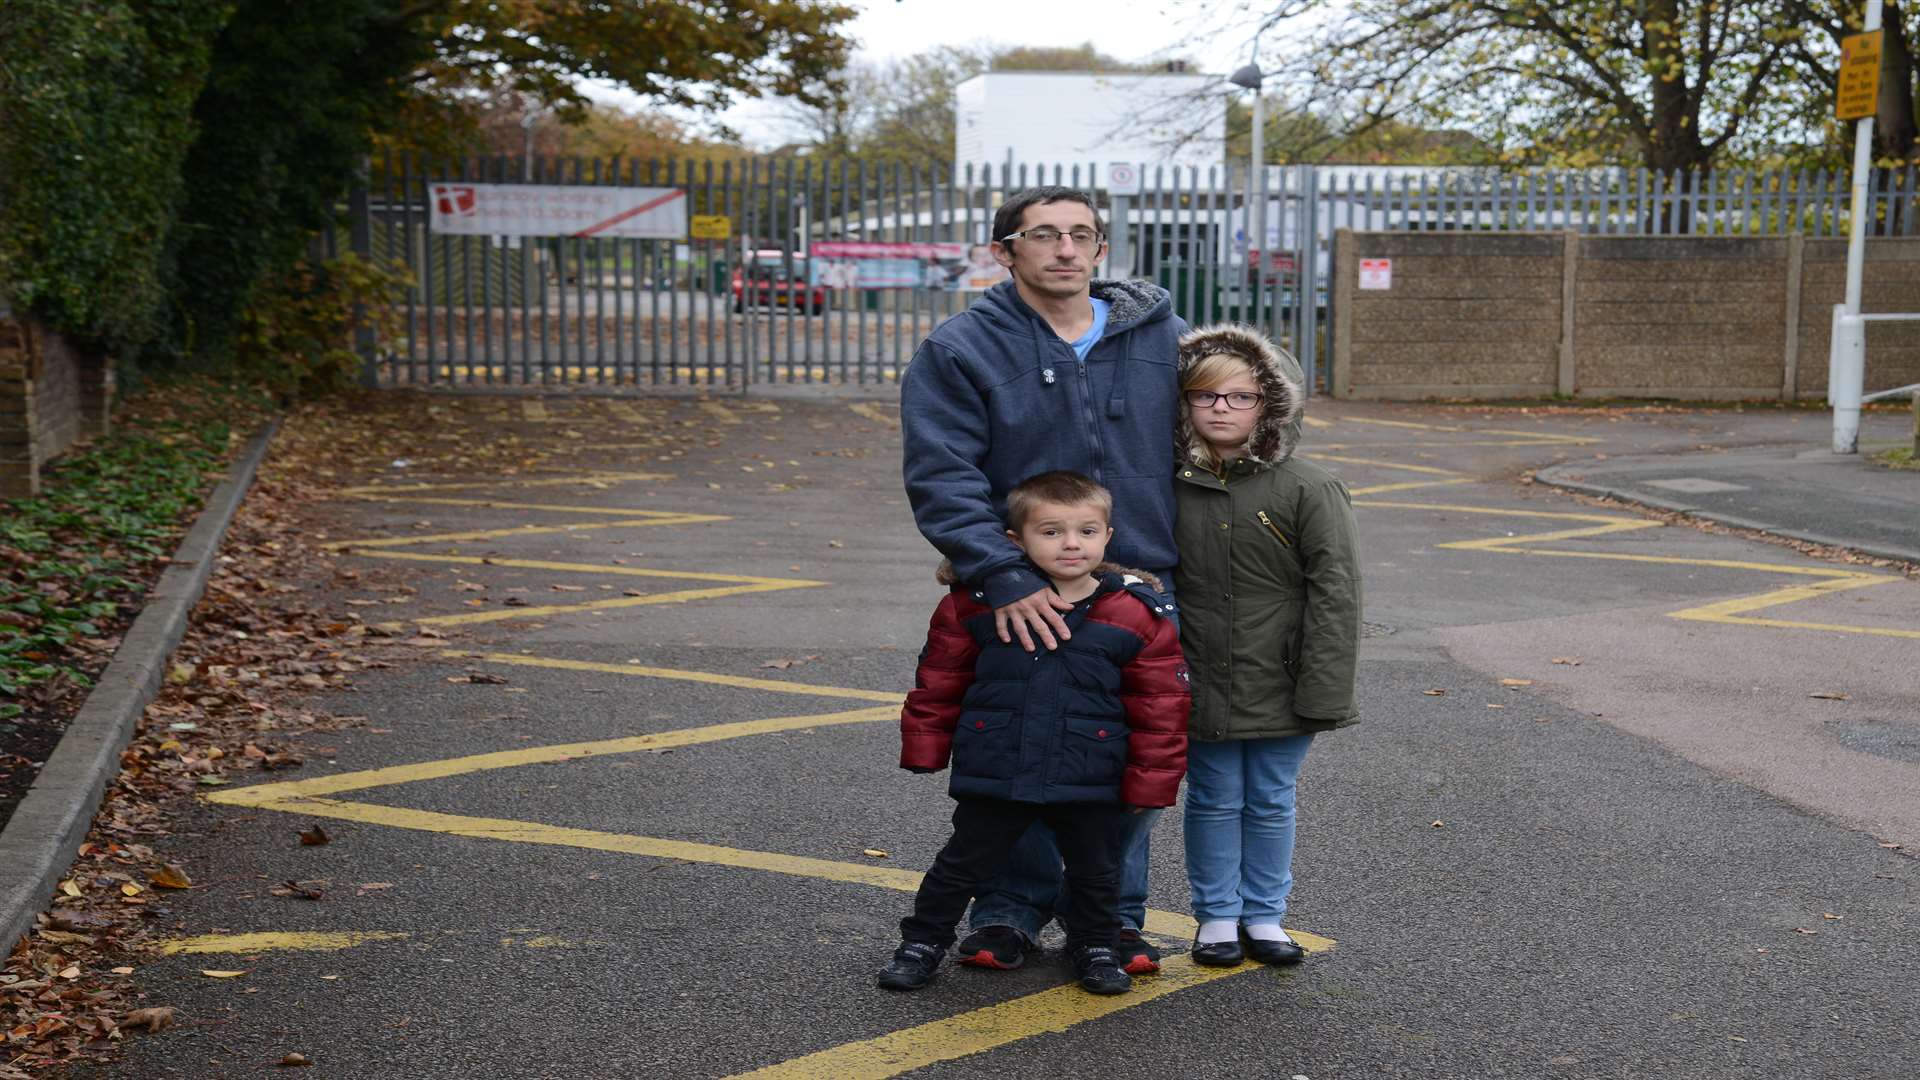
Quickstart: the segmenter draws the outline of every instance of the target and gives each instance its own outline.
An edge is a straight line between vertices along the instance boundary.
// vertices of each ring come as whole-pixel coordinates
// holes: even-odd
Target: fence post
[[[353,253],[358,259],[370,261],[372,257],[369,182],[370,163],[368,158],[362,157],[349,194],[350,244]],[[361,359],[360,383],[363,387],[374,388],[378,383],[375,335],[369,321],[369,312],[362,302],[353,306],[354,348]]]
[[[1351,394],[1352,339],[1352,296],[1357,277],[1357,255],[1353,229],[1339,228],[1334,232],[1332,252],[1331,312],[1330,354],[1328,376],[1328,390],[1331,397],[1344,398]],[[1306,254],[1312,258],[1316,253],[1310,247]]]
[[[1795,230],[1787,236],[1784,361],[1781,400],[1792,403],[1797,396],[1800,316],[1802,299],[1805,235]]]
[[[1579,232],[1568,230],[1563,234],[1561,312],[1562,320],[1557,369],[1557,393],[1564,397],[1572,397],[1576,385],[1575,328],[1576,292],[1580,237]]]

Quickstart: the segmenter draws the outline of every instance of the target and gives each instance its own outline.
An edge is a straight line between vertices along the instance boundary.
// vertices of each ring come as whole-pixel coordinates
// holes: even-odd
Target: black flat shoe
[[[1289,966],[1301,963],[1306,955],[1306,950],[1289,938],[1282,940],[1265,940],[1250,938],[1242,927],[1240,934],[1240,941],[1247,956],[1259,963],[1278,966]]]
[[[1203,944],[1196,939],[1190,952],[1195,962],[1204,966],[1221,967],[1234,967],[1242,963],[1244,958],[1241,942],[1237,940]]]

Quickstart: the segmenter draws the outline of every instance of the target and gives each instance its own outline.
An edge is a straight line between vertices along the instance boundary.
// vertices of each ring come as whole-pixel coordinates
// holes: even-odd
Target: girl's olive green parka
[[[1225,353],[1244,360],[1256,371],[1264,397],[1261,416],[1243,454],[1217,466],[1182,408],[1180,415],[1176,474],[1178,577],[1182,646],[1190,664],[1193,694],[1190,736],[1205,741],[1292,736],[1320,732],[1358,722],[1354,691],[1361,620],[1361,585],[1355,526],[1347,488],[1324,468],[1293,457],[1303,414],[1302,372],[1296,360],[1247,327],[1228,326],[1197,329],[1181,339],[1180,375],[1204,357]]]

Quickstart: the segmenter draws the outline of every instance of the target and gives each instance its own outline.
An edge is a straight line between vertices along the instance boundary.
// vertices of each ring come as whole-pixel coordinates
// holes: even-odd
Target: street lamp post
[[[1228,79],[1232,84],[1252,91],[1250,171],[1248,181],[1248,255],[1251,272],[1249,285],[1251,289],[1249,322],[1260,323],[1259,306],[1264,276],[1260,261],[1266,258],[1266,180],[1264,161],[1263,73],[1257,62],[1258,39],[1256,35],[1254,46],[1255,59],[1234,72]]]

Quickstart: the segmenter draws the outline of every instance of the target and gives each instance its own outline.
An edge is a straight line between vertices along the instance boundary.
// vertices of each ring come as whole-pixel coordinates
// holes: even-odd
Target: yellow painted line
[[[447,491],[494,487],[540,487],[578,485],[605,487],[620,483],[671,480],[674,476],[668,473],[597,470],[586,470],[566,475],[531,478],[499,478],[490,480],[435,483],[389,484],[372,484],[336,489],[333,494],[339,496],[384,495],[429,491]]]
[[[1469,427],[1353,417],[1342,417],[1343,422],[1366,424],[1409,429],[1465,433],[1509,435],[1548,444],[1558,443],[1581,445],[1605,441],[1598,437],[1567,435],[1534,431]]]
[[[1438,548],[1521,555],[1690,566],[1824,578],[1816,584],[1792,586],[1667,613],[1672,618],[1725,624],[1920,639],[1920,631],[1898,628],[1750,617],[1746,613],[1817,598],[1848,590],[1903,581],[1900,577],[1830,567],[1768,563],[1754,561],[1537,548],[1529,545],[1665,527],[1664,523],[1648,519],[1454,505],[1380,501],[1355,503],[1364,506],[1595,522],[1594,526],[1523,535],[1439,543]]]
[[[1333,426],[1333,422],[1316,417],[1308,416],[1303,416],[1302,419],[1306,425],[1312,427],[1325,428]]]
[[[527,400],[520,403],[522,415],[526,420],[534,422],[546,422],[549,418],[548,411],[543,403],[533,400]]]
[[[607,412],[623,422],[644,426],[652,422],[630,404],[622,402],[613,402],[606,405]]]
[[[1429,466],[1408,464],[1380,459],[1351,457],[1310,452],[1303,455],[1312,459],[1382,467],[1428,474],[1455,477],[1466,476],[1459,471]]]
[[[1367,500],[1363,505],[1382,508],[1410,509],[1557,520],[1586,521],[1600,523],[1645,520],[1615,515],[1514,509],[1456,504],[1442,504],[1380,500]]]
[[[732,1080],[877,1080],[987,1051],[1042,1034],[1063,1032],[1079,1024],[1141,1005],[1180,991],[1258,969],[1260,965],[1248,963],[1234,968],[1211,968],[1194,964],[1189,954],[1164,959],[1159,975],[1137,979],[1129,993],[1106,996],[1088,994],[1075,985],[1059,986],[943,1019],[813,1053],[734,1076]],[[1120,1060],[1114,1045],[1091,1053],[1110,1064]]]
[[[732,410],[717,402],[708,401],[700,403],[700,409],[705,412],[719,422],[724,424],[735,425],[741,422],[739,418]]]
[[[873,404],[864,402],[849,405],[850,411],[888,427],[896,429],[900,427],[900,420],[886,414]]]
[[[792,587],[813,587],[831,584],[827,582],[802,579],[787,579],[691,571],[666,570],[587,563],[516,559],[486,556],[470,556],[383,551],[368,553],[369,557],[467,565],[487,565],[514,568],[654,578],[762,585],[778,583]]]
[[[621,517],[643,516],[669,518],[682,518],[688,515],[675,512],[653,511],[639,508],[578,506],[540,503],[528,503],[487,499],[465,499],[411,495],[383,495],[362,494],[349,497],[362,501],[540,511],[558,513],[569,513]]]
[[[675,591],[636,597],[623,597],[569,604],[500,608],[495,610],[417,618],[412,621],[421,625],[440,626],[466,625],[595,611],[605,611],[672,603],[680,603],[731,596],[825,586],[827,582],[795,581],[769,579],[766,583]]]
[[[1473,483],[1472,477],[1458,477],[1454,478],[1426,481],[1411,481],[1368,486],[1350,489],[1350,496],[1361,496],[1432,487]]]
[[[253,807],[365,789],[436,779],[498,769],[701,744],[763,734],[846,724],[898,720],[898,706],[888,705],[838,712],[735,722],[611,739],[523,748],[216,791],[203,797],[208,801],[224,805]]]
[[[546,526],[525,525],[497,529],[398,537],[366,538],[331,542],[321,545],[325,550],[373,554],[369,549],[443,542],[451,543],[507,537],[577,532],[626,527],[650,527],[704,523],[732,520],[726,516],[685,513],[654,517]]]
[[[365,932],[267,932],[228,934],[213,934],[161,942],[160,949],[164,955],[222,953],[253,953],[273,951],[337,951],[376,941],[404,939],[409,935],[402,933],[369,931]]]
[[[887,702],[896,706],[904,702],[905,694],[894,692],[824,686],[696,671],[659,668],[636,664],[607,663],[539,657],[505,653],[478,653],[448,650],[442,654],[448,657],[474,659],[490,663],[696,682],[708,684],[795,694]]]

